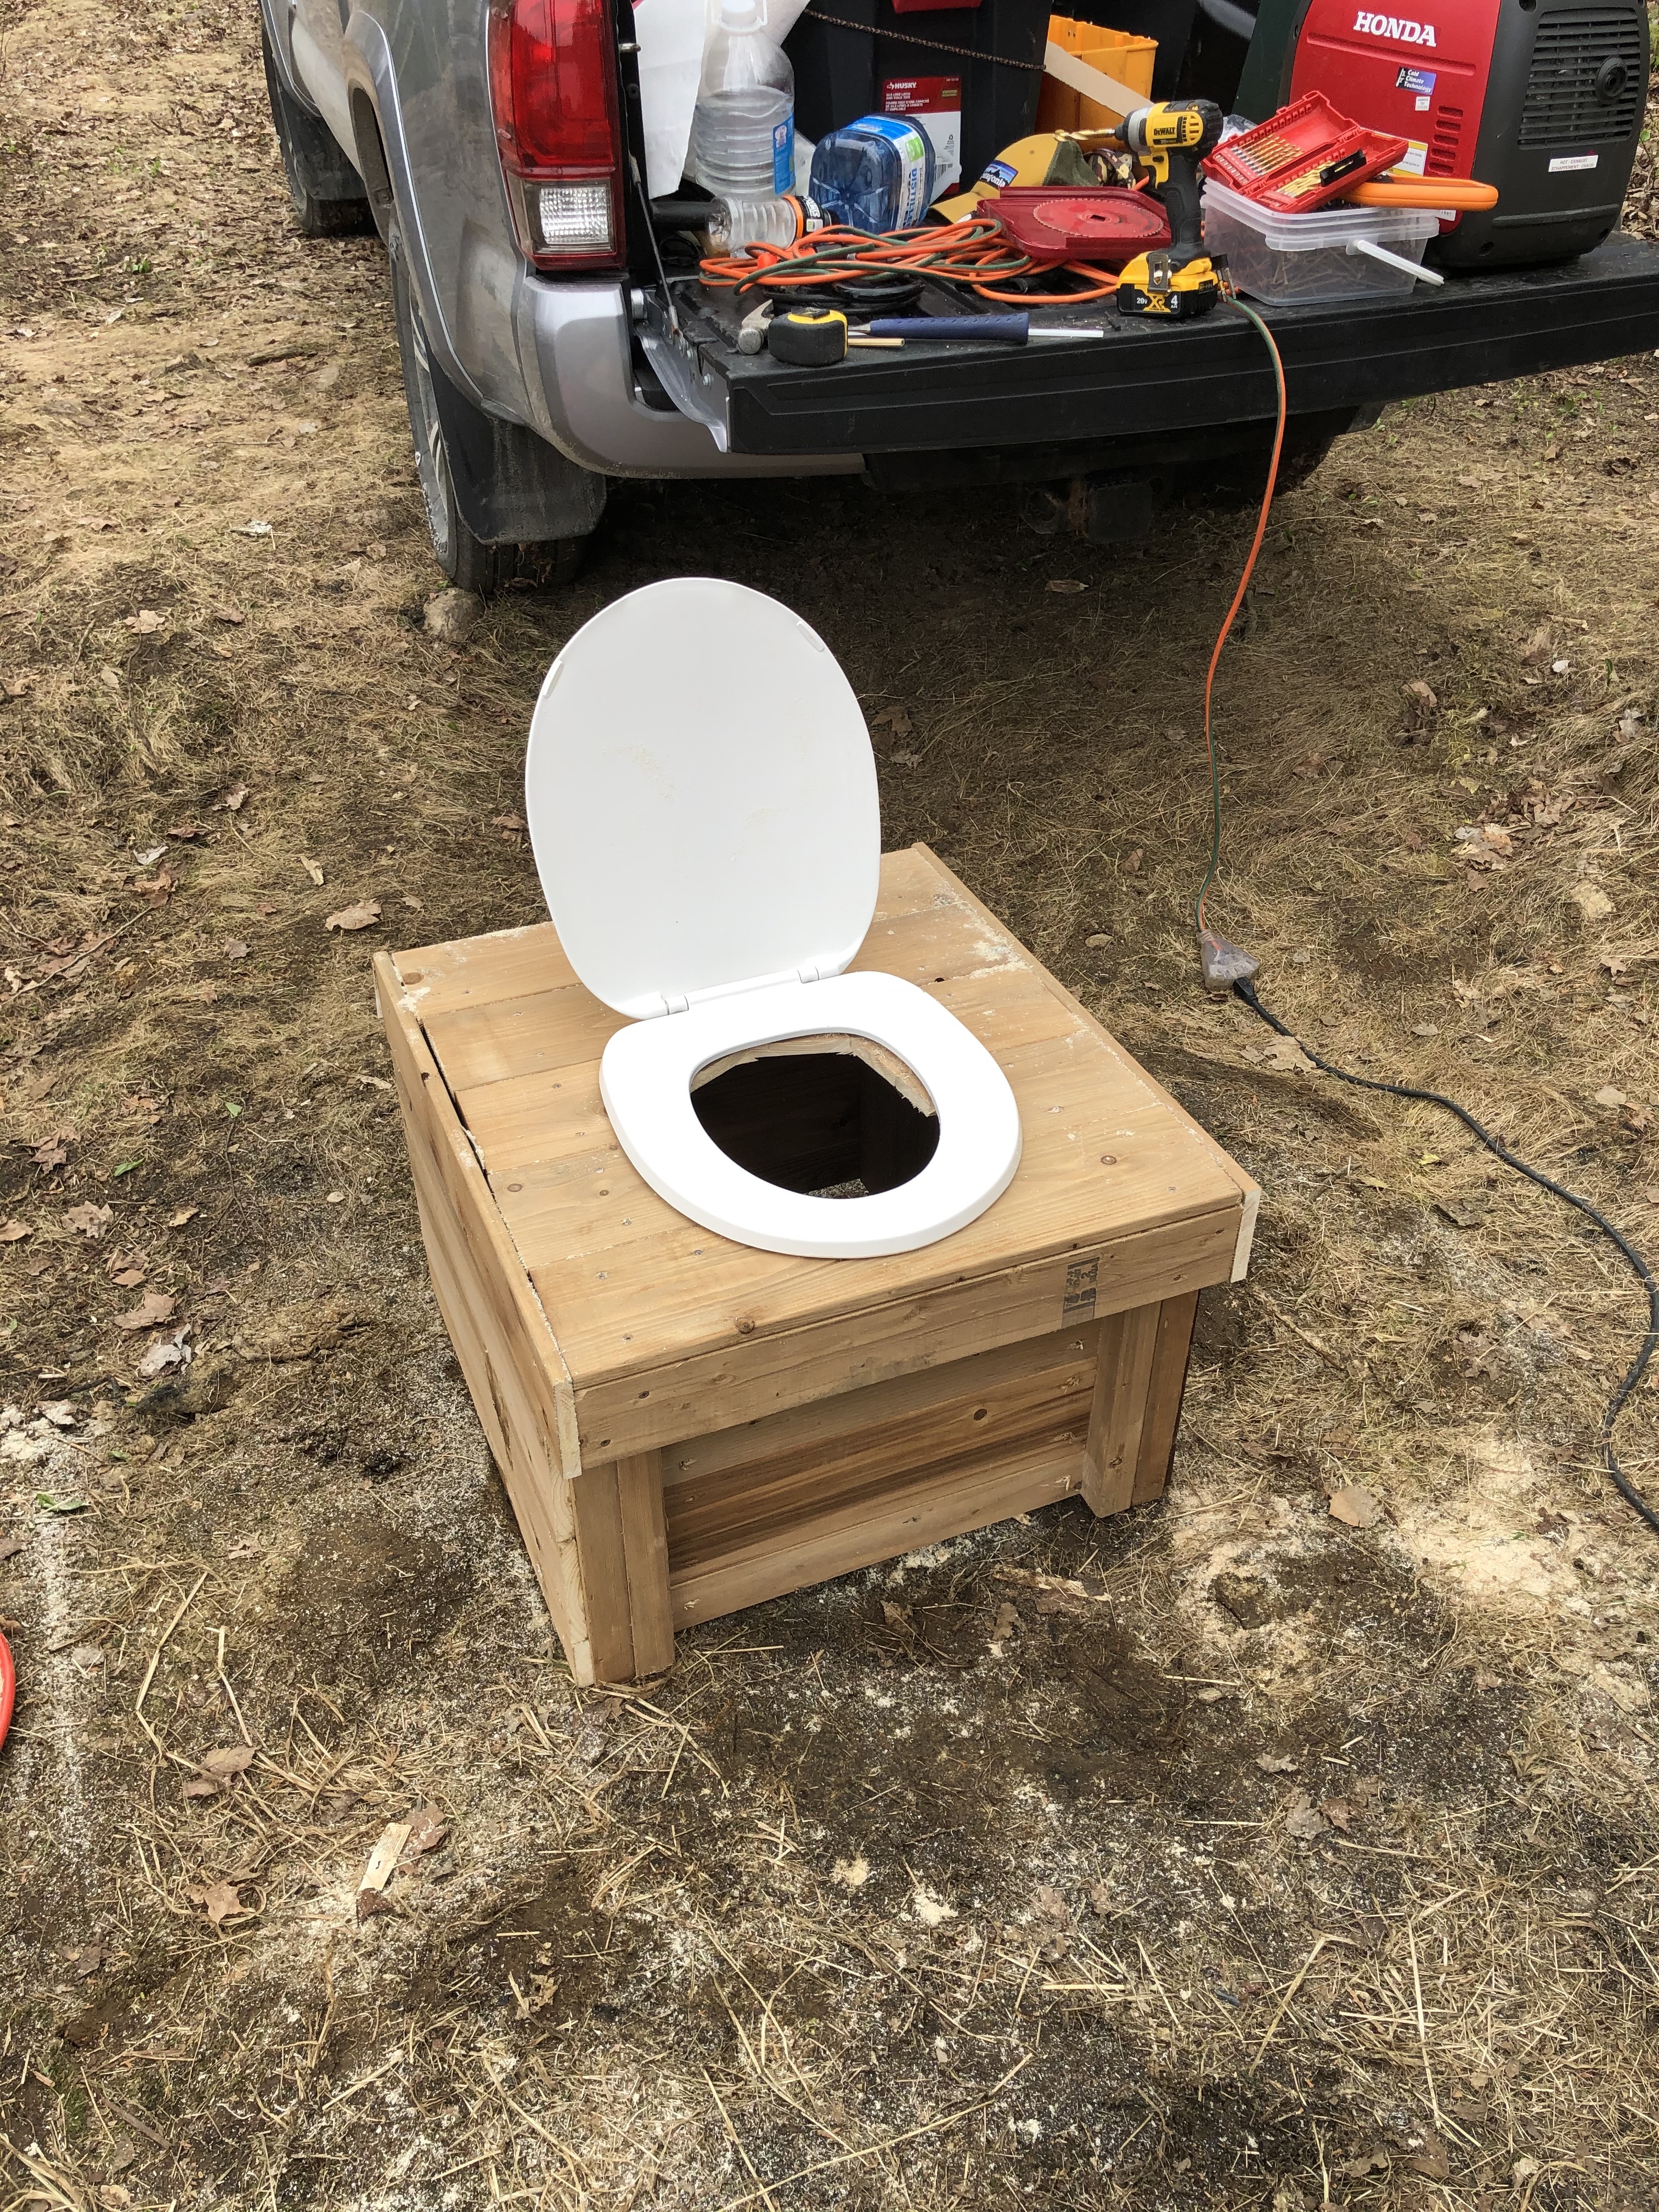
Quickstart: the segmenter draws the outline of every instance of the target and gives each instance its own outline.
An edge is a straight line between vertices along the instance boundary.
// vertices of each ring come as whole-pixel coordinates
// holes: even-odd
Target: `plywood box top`
[[[836,1261],[788,1257],[734,1244],[681,1216],[643,1182],[617,1144],[599,1100],[599,1058],[622,1019],[579,984],[550,923],[382,957],[378,970],[400,1022],[420,1030],[551,1332],[583,1419],[585,1452],[612,1449],[620,1424],[635,1449],[654,1429],[683,1436],[724,1425],[718,1410],[692,1402],[769,1364],[775,1404],[802,1402],[823,1391],[806,1373],[808,1347],[838,1321],[865,1349],[836,1389],[957,1355],[951,1333],[975,1314],[963,1351],[1242,1274],[1258,1198],[1254,1183],[924,847],[885,856],[875,919],[853,968],[885,969],[929,991],[981,1039],[1009,1077],[1021,1111],[1024,1152],[1012,1187],[981,1218],[932,1246],[898,1256]],[[1030,1292],[1041,1284],[1055,1310],[1033,1325]],[[646,1408],[653,1387],[678,1406]],[[1001,1339],[993,1309],[1010,1314]]]

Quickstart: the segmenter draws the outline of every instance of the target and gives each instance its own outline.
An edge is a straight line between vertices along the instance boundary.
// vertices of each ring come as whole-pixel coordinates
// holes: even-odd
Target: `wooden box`
[[[929,990],[981,1038],[1006,1071],[1020,1106],[1024,1152],[1013,1184],[979,1220],[928,1248],[894,1257],[828,1261],[778,1255],[731,1243],[671,1209],[640,1177],[614,1141],[599,1097],[599,1055],[620,1018],[578,983],[550,924],[378,958],[377,973],[432,1277],[446,1322],[576,1680],[607,1681],[658,1673],[672,1664],[675,1630],[1080,1492],[1098,1515],[1155,1497],[1163,1486],[1176,1428],[1198,1291],[1243,1274],[1259,1194],[1251,1181],[924,847],[885,857],[876,916],[854,967],[885,969]],[[823,1188],[849,1165],[846,1133],[865,1075],[854,1060],[830,1109],[816,1117],[811,1096],[790,1118],[825,1148],[799,1187]],[[873,1109],[866,1116],[866,1143],[893,1145]],[[767,1056],[756,1079],[775,1084],[791,1073]]]

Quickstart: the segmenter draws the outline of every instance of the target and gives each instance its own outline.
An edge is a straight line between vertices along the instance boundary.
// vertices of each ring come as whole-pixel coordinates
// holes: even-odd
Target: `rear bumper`
[[[864,464],[859,449],[823,446],[811,453],[754,455],[720,451],[707,427],[677,412],[649,405],[641,395],[635,366],[626,292],[621,280],[557,281],[539,278],[526,271],[519,287],[516,310],[519,349],[533,427],[571,459],[593,472],[623,477],[743,477],[857,473]]]

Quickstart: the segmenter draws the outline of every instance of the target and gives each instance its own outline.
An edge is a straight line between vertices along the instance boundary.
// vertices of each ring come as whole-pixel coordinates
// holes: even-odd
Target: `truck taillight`
[[[622,145],[614,33],[610,0],[490,0],[489,23],[489,77],[495,125],[514,226],[522,251],[541,269],[615,265],[620,259],[623,237]]]

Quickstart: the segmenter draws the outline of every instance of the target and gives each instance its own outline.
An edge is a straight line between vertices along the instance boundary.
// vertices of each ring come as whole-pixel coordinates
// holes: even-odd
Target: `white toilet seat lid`
[[[633,592],[591,618],[551,665],[532,717],[526,766],[526,813],[540,881],[562,945],[582,983],[611,1007],[635,1018],[756,979],[842,972],[866,935],[878,895],[881,829],[873,753],[859,702],[833,654],[804,621],[770,597],[722,579],[674,578]]]

